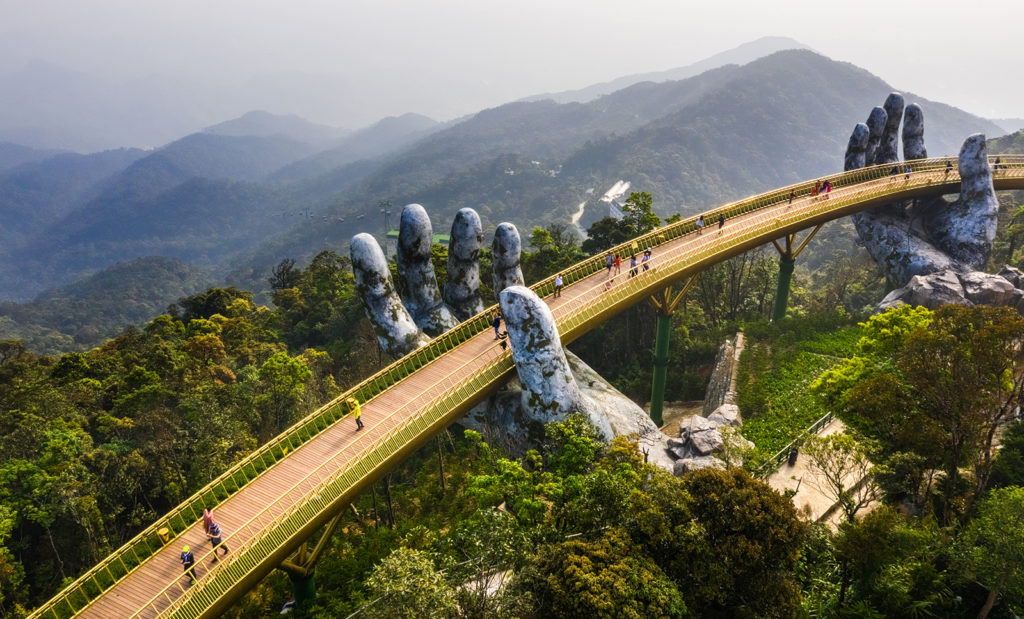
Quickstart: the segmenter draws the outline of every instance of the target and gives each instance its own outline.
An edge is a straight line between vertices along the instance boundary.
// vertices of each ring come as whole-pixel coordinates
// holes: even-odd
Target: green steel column
[[[777,291],[775,299],[773,315],[773,322],[779,322],[784,318],[787,310],[792,274],[794,270],[795,262],[795,258],[782,254],[780,258],[779,273]]]
[[[289,577],[291,581],[296,607],[303,607],[312,604],[316,599],[316,589],[314,577],[312,573],[307,576],[303,576],[298,574],[288,573]]]
[[[651,418],[660,428],[663,424],[663,408],[667,374],[669,344],[671,335],[671,315],[658,310],[657,317],[656,338],[653,363],[654,364],[653,373],[650,413]]]

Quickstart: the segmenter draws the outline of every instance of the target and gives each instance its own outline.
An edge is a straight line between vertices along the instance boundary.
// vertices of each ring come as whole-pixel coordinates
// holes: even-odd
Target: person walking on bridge
[[[702,213],[698,218],[696,224],[697,232],[699,236],[701,234],[705,224],[704,219]]]
[[[611,276],[613,264],[614,264],[614,260],[611,252],[607,252],[606,257],[607,277]]]
[[[495,338],[493,339],[497,340],[500,339],[500,328],[502,317],[500,312],[498,312],[492,322],[493,330],[494,328]]]
[[[560,273],[556,275],[554,286],[554,298],[560,297],[561,290],[563,285],[563,279]],[[610,264],[608,268],[610,276],[611,265]]]
[[[195,557],[189,546],[185,545],[182,550],[180,557],[180,561],[183,566],[185,575],[189,576],[189,585],[194,584],[196,580],[195,565]]]
[[[364,425],[361,419],[361,407],[359,401],[354,397],[349,397],[346,402],[354,417],[357,427],[357,431],[363,429]]]
[[[719,215],[718,223],[719,233],[720,234],[722,234],[722,228],[724,227],[725,221],[724,213]]]
[[[204,523],[204,530],[211,543],[214,555],[211,562],[218,562],[218,548],[223,549],[224,555],[228,554],[228,547],[223,544],[221,530],[212,513],[209,509],[204,509],[204,513],[203,517]]]
[[[614,258],[614,263],[615,271],[614,273],[616,276],[620,274],[621,270],[621,259],[620,255],[616,254]]]

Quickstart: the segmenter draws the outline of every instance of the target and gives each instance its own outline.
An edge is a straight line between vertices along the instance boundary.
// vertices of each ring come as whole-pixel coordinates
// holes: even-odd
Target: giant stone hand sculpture
[[[636,433],[649,448],[651,461],[672,471],[666,438],[641,408],[609,385],[579,359],[562,348],[552,312],[538,296],[525,286],[520,266],[521,240],[516,227],[504,222],[497,227],[492,244],[493,285],[501,305],[519,378],[482,405],[470,411],[462,421],[463,425],[489,433],[499,432],[512,447],[534,446],[543,438],[543,424],[577,412],[582,413],[607,437]],[[405,286],[397,291],[383,253],[372,235],[361,233],[352,238],[350,252],[358,291],[382,348],[396,359],[427,343],[430,338],[485,310],[479,289],[479,257],[484,238],[479,215],[469,207],[458,211],[452,225],[448,253],[447,280],[442,298],[431,259],[432,225],[424,207],[411,203],[402,210],[396,263]]]
[[[1024,311],[1024,292],[1016,288],[1021,273],[1007,268],[997,276],[982,272],[988,260],[996,230],[998,203],[994,190],[984,134],[975,134],[966,139],[959,154],[960,196],[952,203],[941,197],[904,203],[892,203],[852,215],[860,239],[896,289],[880,303],[879,309],[906,303],[934,308],[945,303],[1009,305]],[[871,165],[897,163],[900,119],[903,125],[902,136],[904,158],[912,169],[914,159],[928,158],[924,142],[923,112],[917,104],[905,105],[900,93],[891,93],[882,106],[872,110],[866,123],[858,124],[851,135],[845,157],[845,170]]]

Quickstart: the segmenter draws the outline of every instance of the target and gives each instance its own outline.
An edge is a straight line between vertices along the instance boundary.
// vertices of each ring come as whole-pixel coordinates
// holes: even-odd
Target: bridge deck
[[[254,542],[262,523],[270,521],[310,498],[308,481],[354,465],[362,450],[420,412],[420,407],[470,377],[482,364],[492,362],[496,355],[508,355],[498,351],[491,330],[474,337],[416,371],[361,407],[366,428],[358,433],[350,417],[337,422],[245,486],[215,509],[224,534],[225,544],[232,550],[217,566],[232,562],[237,548]],[[180,596],[190,596],[202,589],[204,577],[212,570],[210,546],[198,522],[102,594],[80,614],[89,617],[154,617]],[[823,197],[802,196],[788,204],[784,199],[775,205],[730,218],[720,231],[716,221],[708,221],[703,234],[691,233],[654,248],[650,272],[641,271],[635,281],[629,279],[628,255],[613,286],[650,283],[648,294],[665,284],[666,272],[701,255],[701,264],[709,260],[707,251],[741,237],[759,245],[785,229],[798,230],[800,226],[778,224],[780,216],[805,222],[802,227],[816,223],[814,214],[822,212]],[[559,299],[546,298],[560,327],[564,319],[606,293],[604,270],[566,287]],[[897,179],[879,178],[833,190],[828,199],[833,202],[876,193],[880,187],[905,182],[901,174]],[[190,589],[186,585],[178,555],[186,543],[196,554],[199,583]],[[933,190],[959,182],[959,177],[938,171],[916,173],[908,185],[931,185]],[[1024,177],[1024,169],[1014,169],[1011,176]],[[1020,178],[1005,187],[1024,187]]]

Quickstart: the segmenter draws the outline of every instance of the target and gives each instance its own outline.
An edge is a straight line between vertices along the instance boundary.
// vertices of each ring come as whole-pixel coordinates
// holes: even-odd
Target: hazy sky
[[[1024,18],[1024,0],[955,1],[729,0],[714,2],[682,0],[370,0],[243,0],[0,0],[0,73],[15,72],[34,59],[113,79],[166,75],[236,83],[250,77],[293,71],[336,77],[361,90],[398,86],[406,98],[395,106],[442,120],[532,94],[578,88],[628,74],[680,67],[764,35],[790,36],[833,58],[862,66],[899,88],[988,117],[1024,117],[1024,56],[1020,43]],[[433,89],[459,94],[461,104],[439,104]]]

